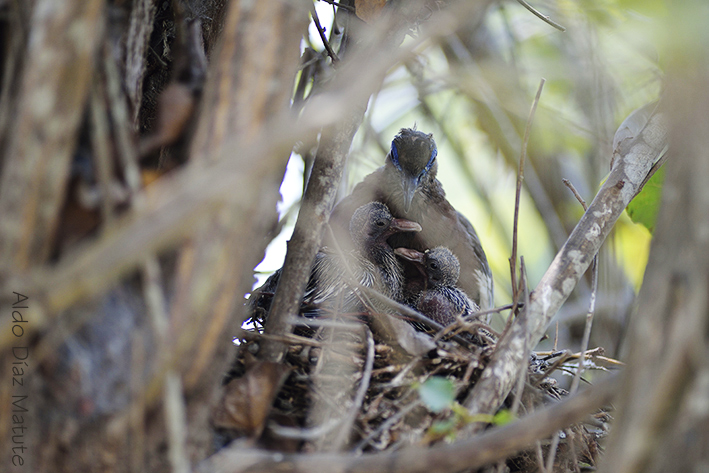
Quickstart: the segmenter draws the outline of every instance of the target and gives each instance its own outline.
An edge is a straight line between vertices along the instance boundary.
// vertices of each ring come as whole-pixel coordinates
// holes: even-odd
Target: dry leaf
[[[162,147],[174,143],[182,134],[194,110],[195,100],[194,93],[187,85],[177,82],[171,82],[162,92],[158,100],[158,113],[156,130],[149,135],[142,138],[139,147],[139,156],[144,157]]]
[[[386,4],[386,0],[355,0],[355,12],[358,17],[367,23],[371,23],[379,17],[381,11]]]
[[[215,427],[240,431],[253,438],[259,437],[264,427],[264,423],[270,411],[273,401],[281,386],[291,369],[278,363],[259,361],[249,367],[242,377],[234,379],[226,385],[224,394],[213,415],[213,423]]]

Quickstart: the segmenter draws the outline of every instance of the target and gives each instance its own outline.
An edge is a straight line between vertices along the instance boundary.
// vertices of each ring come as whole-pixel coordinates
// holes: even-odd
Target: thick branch
[[[218,354],[220,350],[228,349],[231,335],[242,323],[233,316],[234,309],[242,304],[242,294],[249,290],[252,283],[252,269],[260,260],[266,245],[262,237],[276,221],[277,191],[292,143],[263,158],[270,163],[270,171],[257,178],[247,172],[249,162],[255,158],[239,146],[231,148],[228,143],[231,136],[239,136],[241,146],[246,146],[269,130],[269,117],[288,112],[290,89],[299,60],[298,42],[307,24],[307,10],[305,4],[298,2],[286,3],[275,0],[256,2],[238,0],[229,3],[222,36],[214,53],[201,105],[200,118],[190,149],[190,166],[195,169],[224,158],[224,151],[231,150],[246,181],[232,190],[238,198],[226,202],[181,250],[175,277],[175,296],[171,303],[172,330],[177,333],[174,356],[181,364],[186,390],[210,385],[202,376],[213,376],[213,365],[230,357],[226,353]]]
[[[662,114],[654,114],[638,136],[620,142],[614,152],[614,166],[607,180],[533,292],[529,304],[498,343],[497,348],[490,362],[465,402],[466,407],[473,413],[495,413],[516,381],[519,371],[526,366],[524,346],[533,347],[539,342],[552,318],[566,300],[592,261],[614,224],[630,201],[640,190],[643,182],[666,148],[667,142],[667,126]]]
[[[287,455],[259,450],[241,450],[236,447],[225,449],[216,454],[198,468],[198,473],[238,473],[247,471],[251,473],[279,471],[279,473],[325,471],[356,473],[377,473],[381,472],[396,473],[446,473],[479,467],[495,462],[532,445],[535,440],[549,436],[555,431],[580,421],[590,413],[602,406],[610,403],[617,389],[618,378],[612,377],[557,404],[538,411],[512,424],[491,430],[477,437],[450,445],[441,445],[427,449],[414,446],[395,452],[362,455],[312,454],[299,454]]]
[[[12,119],[14,127],[8,135],[8,148],[4,160],[0,185],[0,214],[2,218],[0,229],[0,269],[9,272],[25,271],[34,264],[41,263],[49,256],[69,173],[69,165],[88,92],[92,69],[91,61],[102,31],[100,18],[104,8],[103,0],[56,2],[52,0],[41,0],[36,2],[31,20],[28,44],[16,116]]]
[[[323,134],[292,238],[288,243],[288,250],[279,284],[270,310],[265,329],[268,334],[281,335],[289,331],[288,317],[292,314],[297,314],[310,273],[310,269],[321,243],[323,231],[328,222],[330,213],[336,199],[339,184],[353,138],[362,120],[366,106],[355,108],[342,122]],[[262,359],[269,361],[280,361],[284,345],[274,339],[267,339],[263,344],[260,355]]]

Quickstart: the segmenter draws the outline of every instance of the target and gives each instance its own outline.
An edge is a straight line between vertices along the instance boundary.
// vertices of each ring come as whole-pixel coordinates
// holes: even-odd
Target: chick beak
[[[404,212],[408,213],[411,207],[412,202],[416,191],[418,186],[418,178],[416,177],[402,176],[402,185],[404,201]]]
[[[417,263],[424,264],[424,253],[412,249],[406,248],[401,247],[399,248],[395,248],[394,251],[395,254],[400,256],[405,259]]]
[[[391,221],[389,229],[392,234],[398,232],[419,232],[423,229],[418,223],[408,220],[395,218]]]

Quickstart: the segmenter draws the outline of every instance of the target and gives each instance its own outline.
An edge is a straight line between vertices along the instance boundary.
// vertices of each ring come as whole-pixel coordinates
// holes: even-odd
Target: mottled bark
[[[541,339],[549,323],[585,272],[618,218],[632,198],[639,192],[648,175],[667,147],[667,127],[665,115],[658,113],[653,116],[639,135],[620,142],[614,152],[614,166],[607,180],[531,295],[529,306],[524,309],[498,343],[492,358],[478,382],[465,400],[466,407],[473,413],[495,413],[514,385],[521,369],[526,369],[528,353]]]
[[[267,243],[262,237],[276,221],[275,207],[280,179],[283,174],[289,152],[277,152],[263,157],[271,163],[272,172],[259,175],[247,172],[250,183],[234,189],[234,200],[225,202],[205,223],[192,240],[182,248],[177,270],[177,279],[170,317],[171,328],[178,341],[169,356],[180,369],[187,395],[187,442],[191,450],[187,453],[192,461],[204,456],[212,447],[209,419],[212,405],[220,391],[220,380],[233,357],[230,342],[242,322],[234,314],[234,309],[243,302],[241,295],[248,291],[252,283],[251,270],[261,258]],[[210,165],[227,154],[234,154],[233,183],[237,182],[239,173],[249,169],[254,157],[245,149],[263,136],[272,117],[281,115],[286,110],[299,59],[299,39],[307,27],[307,8],[305,2],[264,1],[260,2],[234,1],[229,5],[221,38],[212,59],[197,130],[191,146],[190,166],[197,168]],[[238,137],[239,147],[228,149],[228,140]]]
[[[289,331],[288,317],[298,313],[315,255],[321,244],[322,236],[337,195],[337,191],[353,138],[362,120],[364,113],[364,106],[354,106],[353,112],[340,123],[323,134],[293,235],[288,243],[288,250],[277,292],[274,298],[265,327],[267,333],[282,334]],[[268,361],[280,361],[284,350],[283,344],[273,341],[269,343],[264,343],[259,356]]]

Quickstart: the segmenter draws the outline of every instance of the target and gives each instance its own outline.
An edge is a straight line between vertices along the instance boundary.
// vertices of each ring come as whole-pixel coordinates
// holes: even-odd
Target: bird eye
[[[437,264],[432,262],[433,263],[430,263],[429,267],[434,270],[438,269],[438,265]]]
[[[375,224],[380,228],[385,226],[386,224],[387,223],[383,220],[377,220]]]

